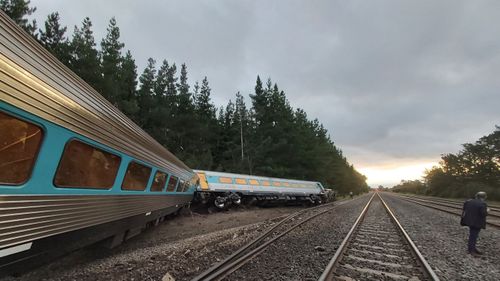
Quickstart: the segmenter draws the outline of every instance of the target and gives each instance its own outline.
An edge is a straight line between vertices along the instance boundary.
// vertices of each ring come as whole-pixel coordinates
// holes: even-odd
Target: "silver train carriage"
[[[207,204],[213,204],[218,208],[224,209],[233,204],[238,205],[245,201],[246,203],[257,202],[274,202],[278,201],[293,202],[307,202],[315,204],[321,204],[327,197],[327,192],[320,182],[286,179],[266,177],[221,172],[198,170],[194,170],[198,174],[199,182],[198,189],[195,196],[197,200]]]
[[[110,248],[139,233],[145,226],[156,224],[165,217],[192,201],[197,179],[196,173],[158,143],[53,56],[0,10],[0,276],[25,270],[30,264],[48,260],[67,252],[101,240],[108,241]]]

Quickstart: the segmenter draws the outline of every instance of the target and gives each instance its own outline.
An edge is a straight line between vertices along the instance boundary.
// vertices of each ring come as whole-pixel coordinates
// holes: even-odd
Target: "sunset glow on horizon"
[[[361,166],[357,168],[359,171],[367,177],[367,183],[372,187],[377,187],[382,184],[385,187],[391,187],[401,182],[401,180],[421,180],[424,175],[425,169],[430,169],[434,166],[438,166],[438,162],[428,161],[430,162],[410,163],[392,164],[372,166],[362,167]]]

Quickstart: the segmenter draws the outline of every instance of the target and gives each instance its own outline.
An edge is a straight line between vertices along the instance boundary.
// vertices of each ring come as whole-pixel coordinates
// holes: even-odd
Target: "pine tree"
[[[251,141],[251,137],[254,132],[253,129],[253,125],[250,119],[250,113],[247,108],[243,95],[237,92],[235,102],[234,122],[233,125],[234,129],[231,129],[232,134],[232,140],[235,144],[234,151],[232,154],[234,158],[233,160],[234,166],[232,169],[239,172],[248,174],[252,172],[251,167],[251,163],[252,159],[250,157],[253,147]]]
[[[175,107],[177,107],[177,83],[176,85],[177,79],[176,75],[177,69],[176,65],[174,62],[169,68],[166,74],[167,81],[166,94],[167,96],[171,97],[174,101]]]
[[[92,86],[93,88],[102,93],[101,84],[102,79],[100,69],[100,60],[98,52],[95,48],[96,44],[94,38],[92,29],[92,23],[88,17],[83,20],[81,29],[75,26],[73,36],[70,45],[70,54],[69,65],[72,70],[80,77]]]
[[[151,116],[154,104],[154,93],[156,73],[155,60],[151,58],[148,59],[148,64],[139,78],[140,83],[140,87],[138,91],[139,118],[139,123],[142,128],[149,132],[153,131],[152,120],[153,119]]]
[[[163,60],[162,64],[159,69],[154,82],[154,96],[152,99],[153,104],[151,104],[151,116],[152,120],[151,125],[153,129],[152,135],[163,145],[175,153],[175,148],[174,147],[175,143],[173,133],[175,130],[172,123],[173,117],[173,109],[170,100],[167,96],[167,88],[169,81],[169,73],[171,69],[167,60]]]
[[[348,163],[341,151],[336,148],[327,131],[317,119],[310,121],[304,111],[300,109],[294,111],[287,100],[286,95],[278,86],[268,79],[264,88],[259,76],[257,79],[255,89],[255,94],[251,95],[252,107],[248,112],[251,117],[248,128],[251,132],[247,143],[248,167],[251,174],[320,181],[327,186],[336,188],[343,193],[353,191],[357,193],[367,191],[366,178],[357,172],[352,165]],[[234,133],[234,127],[238,126],[237,122],[232,122],[233,128],[223,128]],[[232,144],[225,143],[224,147],[226,155]],[[227,125],[227,118],[221,123]],[[229,107],[225,111],[231,111]],[[227,168],[227,163],[223,168]]]
[[[195,82],[193,97],[193,108],[192,108],[195,118],[195,119],[185,117],[184,121],[191,120],[194,125],[190,128],[189,133],[191,144],[190,146],[193,151],[192,162],[195,167],[206,169],[210,169],[215,167],[217,163],[215,162],[217,147],[218,126],[216,116],[216,110],[211,101],[211,89],[207,77],[205,77],[202,82],[201,87]]]
[[[199,94],[196,96],[195,101],[195,108],[199,116],[206,119],[215,119],[215,108],[211,102],[211,90],[207,77],[203,77],[205,78],[202,81],[202,85],[201,85]]]
[[[27,32],[36,38],[36,34],[35,33],[37,29],[37,25],[35,20],[30,22],[26,17],[32,15],[36,11],[36,7],[29,7],[30,3],[30,0],[0,0],[0,9],[4,11],[8,16]]]
[[[118,73],[119,75],[119,80],[122,82],[119,84],[121,95],[121,99],[118,100],[118,104],[120,109],[130,118],[136,122],[139,122],[139,118],[138,114],[140,109],[137,98],[137,67],[130,51],[127,51],[125,55],[121,60],[120,68]]]
[[[44,46],[48,50],[62,62],[68,66],[70,65],[69,42],[65,35],[67,27],[62,27],[59,22],[59,12],[55,12],[48,15],[46,20],[44,24],[44,30],[39,30],[40,37],[40,41]]]
[[[101,50],[102,54],[101,69],[103,79],[101,88],[103,96],[107,98],[111,102],[116,105],[118,105],[118,101],[121,100],[123,93],[121,93],[121,88],[116,86],[122,83],[119,74],[119,70],[121,66],[122,60],[121,54],[124,44],[119,41],[120,36],[120,32],[115,19],[113,16],[110,21],[107,30],[107,34],[101,43]]]
[[[167,87],[169,82],[168,79],[170,68],[169,64],[167,60],[163,60],[162,64],[159,70],[158,71],[154,85],[154,94],[159,98],[163,98],[166,96],[167,92]]]
[[[194,106],[191,94],[189,91],[188,79],[187,74],[187,68],[185,64],[182,64],[181,69],[179,80],[179,83],[177,83],[177,114],[179,118],[182,114],[185,122],[189,122],[187,124],[194,122],[196,122],[194,114],[195,112]],[[193,134],[189,132],[185,132],[187,137],[188,136]],[[187,125],[184,129],[188,130],[191,128]]]
[[[220,116],[219,126],[221,126],[219,135],[218,136],[218,146],[216,151],[220,154],[217,158],[219,162],[219,169],[223,171],[239,172],[238,168],[240,161],[237,157],[239,156],[238,151],[238,144],[235,140],[238,133],[238,129],[235,125],[235,105],[230,99],[225,109],[221,113],[224,115]]]
[[[259,75],[257,77],[255,89],[255,94],[250,96],[252,100],[253,110],[255,115],[254,118],[257,124],[258,125],[260,125],[263,121],[264,123],[265,115],[266,111],[267,113],[268,101],[268,97],[265,92]]]
[[[189,85],[187,81],[188,80],[187,73],[187,68],[185,64],[181,64],[181,70],[179,79],[179,83],[177,85],[177,91],[179,94],[180,103],[185,105],[190,104],[191,95],[189,92]]]

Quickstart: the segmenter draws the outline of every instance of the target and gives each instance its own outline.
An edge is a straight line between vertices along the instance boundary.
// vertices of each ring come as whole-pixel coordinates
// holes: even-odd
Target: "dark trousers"
[[[476,244],[479,233],[481,229],[480,228],[470,227],[469,226],[470,231],[469,234],[468,247],[468,251],[471,252],[475,252],[476,250]]]

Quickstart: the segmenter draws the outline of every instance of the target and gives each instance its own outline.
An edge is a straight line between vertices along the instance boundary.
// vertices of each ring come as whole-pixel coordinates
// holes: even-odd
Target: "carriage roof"
[[[103,144],[138,159],[168,170],[190,179],[194,174],[192,170],[128,118],[89,85],[59,61],[33,38],[16,25],[6,14],[0,11],[0,100]]]

